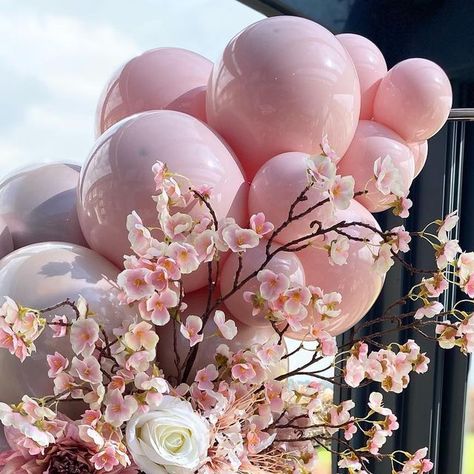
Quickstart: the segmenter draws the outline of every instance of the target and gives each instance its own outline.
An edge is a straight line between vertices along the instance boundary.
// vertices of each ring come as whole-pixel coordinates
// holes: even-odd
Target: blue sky
[[[0,0],[0,175],[27,164],[48,161],[69,161],[83,163],[94,141],[93,128],[96,102],[105,83],[114,70],[130,58],[148,49],[163,46],[183,47],[197,52],[215,61],[229,40],[244,27],[262,18],[260,14],[234,0],[139,0],[132,2],[128,0],[25,0]]]

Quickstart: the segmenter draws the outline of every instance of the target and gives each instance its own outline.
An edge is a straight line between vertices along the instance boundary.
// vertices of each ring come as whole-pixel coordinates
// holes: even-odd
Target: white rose
[[[206,458],[210,440],[210,433],[206,421],[197,413],[193,409],[190,403],[175,397],[165,395],[161,403],[144,414],[135,414],[127,424],[126,437],[128,448],[137,466],[147,474],[193,474]]]

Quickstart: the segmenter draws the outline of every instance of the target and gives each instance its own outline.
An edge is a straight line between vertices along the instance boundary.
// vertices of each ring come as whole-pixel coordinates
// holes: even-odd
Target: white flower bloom
[[[127,445],[132,456],[138,467],[147,474],[193,474],[206,459],[210,441],[210,433],[206,421],[197,413],[193,409],[189,402],[180,399],[166,394],[161,402],[156,408],[152,408],[146,413],[138,413],[128,422],[126,432]]]

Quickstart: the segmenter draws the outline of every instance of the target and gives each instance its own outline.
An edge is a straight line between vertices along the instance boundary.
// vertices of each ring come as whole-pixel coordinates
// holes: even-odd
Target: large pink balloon
[[[98,103],[96,117],[96,132],[97,136],[122,119],[133,114],[150,110],[168,109],[187,113],[201,120],[206,121],[206,113],[205,108],[207,83],[212,69],[212,62],[198,54],[184,49],[176,48],[158,48],[146,52],[130,60],[115,73],[106,86]]]
[[[272,327],[256,328],[237,321],[238,335],[231,341],[215,335],[218,331],[212,315],[204,329],[205,340],[200,345],[194,365],[190,374],[192,378],[197,371],[211,363],[215,364],[215,356],[217,347],[222,344],[226,344],[233,352],[248,349],[255,344],[263,344],[276,334]],[[157,346],[158,364],[165,374],[173,380],[177,375],[175,360],[173,321],[164,326],[157,327],[157,332],[160,338]],[[183,322],[191,314],[200,316],[204,314],[207,301],[207,290],[202,289],[186,295],[184,301],[188,306],[182,317]],[[182,336],[177,325],[177,337],[176,337],[178,353],[182,365],[189,351],[189,341]],[[221,309],[226,313],[226,319],[230,319],[230,313],[223,305]],[[283,370],[287,369],[288,365],[287,361],[282,365]]]
[[[414,143],[409,143],[408,146],[409,146],[414,158],[415,166],[414,176],[417,177],[425,165],[427,159],[428,153],[428,143],[425,139],[425,141]]]
[[[309,247],[297,253],[305,272],[307,285],[319,286],[326,292],[338,291],[342,296],[341,314],[330,322],[326,329],[333,335],[338,335],[350,328],[360,320],[373,305],[382,288],[384,280],[373,268],[374,261],[371,250],[364,242],[350,241],[349,259],[345,265],[333,265],[329,263],[327,250],[318,247]],[[338,222],[361,222],[369,224],[378,229],[380,228],[373,216],[361,205],[354,200],[346,211],[338,211]],[[361,227],[351,226],[345,231],[354,237],[371,239],[373,243],[379,242],[372,231]],[[289,332],[287,336],[299,339],[301,335]]]
[[[374,103],[374,120],[386,125],[394,130],[404,139],[409,142],[423,141],[433,136],[443,126],[447,119],[452,105],[452,89],[448,78],[444,71],[436,64],[428,60],[419,58],[411,58],[403,61],[394,66],[380,83]]]
[[[116,288],[114,283],[119,270],[105,259],[92,250],[72,244],[52,242],[31,245],[15,251],[0,261],[0,296],[9,296],[22,305],[38,309],[43,309],[69,298],[76,301],[80,294],[89,302],[90,308],[96,315],[97,320],[107,328],[110,334],[113,328],[120,326],[122,320],[128,316],[131,310],[126,306],[119,305]],[[48,368],[46,354],[52,354],[56,351],[71,355],[70,345],[67,338],[52,338],[52,331],[47,327],[44,333],[36,342],[37,351],[22,363],[5,349],[0,349],[0,371],[4,382],[0,384],[0,400],[9,403],[18,402],[24,393],[33,396],[43,396],[52,393],[52,382],[47,375]],[[68,308],[58,310],[51,314],[66,314],[73,318],[74,313]],[[68,414],[69,403],[64,406]]]
[[[231,313],[233,317],[248,325],[260,328],[271,325],[262,315],[252,316],[252,306],[243,299],[243,295],[245,291],[257,291],[259,287],[259,283],[256,278],[253,278],[244,285],[231,296],[225,300],[225,304]],[[303,285],[305,281],[305,277],[302,264],[298,258],[294,253],[286,252],[280,252],[264,267],[274,272],[285,274],[294,285]],[[247,250],[243,255],[243,263],[239,281],[241,281],[250,275],[259,268],[264,262],[266,258],[265,248],[268,241],[262,240],[259,245],[255,248]],[[234,280],[238,266],[238,256],[234,252],[226,261],[222,267],[220,286],[221,295],[226,295],[233,287]]]
[[[13,251],[13,242],[11,234],[4,220],[0,218],[0,258],[2,258],[8,254]]]
[[[376,122],[363,120],[359,122],[353,141],[343,158],[338,165],[338,172],[342,175],[352,175],[355,180],[355,191],[363,191],[367,189],[368,193],[355,198],[371,212],[378,212],[388,209],[393,200],[393,196],[387,196],[378,191],[375,185],[374,174],[374,164],[377,159],[389,155],[395,166],[399,169],[404,190],[408,192],[413,180],[415,165],[411,150],[401,137],[387,127]]]
[[[353,136],[359,116],[360,102],[359,81],[353,64],[347,52],[332,34],[323,27],[309,20],[286,16],[280,16],[262,20],[250,26],[237,35],[226,47],[222,57],[214,67],[207,94],[207,107],[208,123],[226,139],[238,156],[250,178],[254,176],[260,166],[273,156],[288,151],[319,152],[323,136],[327,134],[330,143],[342,157]]]
[[[371,119],[373,115],[373,104],[376,93],[381,80],[387,73],[387,66],[382,53],[376,45],[368,39],[362,36],[355,34],[346,33],[335,36],[346,49],[352,59],[358,75],[360,85],[361,97],[360,119]]]
[[[290,207],[308,184],[307,165],[308,154],[297,152],[288,152],[273,157],[262,166],[252,181],[249,193],[249,214],[263,212],[268,220],[277,228],[287,220]],[[326,206],[323,205],[308,215],[293,222],[275,236],[275,241],[285,244],[311,233],[310,223],[314,220],[323,220]],[[308,200],[297,204],[294,211],[295,215],[324,200],[321,194],[314,186],[307,193]]]
[[[125,225],[127,216],[131,211],[136,210],[146,225],[157,226],[156,204],[150,197],[156,193],[152,167],[157,160],[166,162],[170,170],[188,176],[194,185],[209,184],[213,189],[211,203],[219,219],[230,215],[243,225],[247,219],[247,204],[248,186],[237,161],[225,144],[204,124],[191,116],[173,111],[156,111],[142,113],[121,121],[98,139],[81,174],[79,189],[78,210],[81,227],[90,247],[119,266],[123,265],[123,255],[131,253]],[[203,264],[201,270],[190,275],[186,280],[185,291],[193,291],[207,284],[207,266]],[[191,213],[202,214],[206,209],[201,205],[195,205]]]
[[[14,248],[18,249],[29,244],[54,240],[68,242],[80,245],[87,245],[79,225],[76,207],[76,190],[79,179],[80,167],[76,165],[63,163],[51,163],[31,166],[15,171],[0,182],[0,216],[5,221],[13,238]]]

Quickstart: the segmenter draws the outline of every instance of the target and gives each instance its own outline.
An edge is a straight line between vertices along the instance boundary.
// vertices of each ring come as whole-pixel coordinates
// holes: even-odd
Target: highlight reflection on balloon
[[[207,83],[212,69],[212,62],[197,53],[179,48],[164,47],[147,51],[124,64],[113,76],[106,86],[98,103],[96,117],[96,137],[120,120],[133,114],[151,110],[169,109],[187,113],[203,121],[206,120],[205,104]]]
[[[114,328],[120,326],[122,320],[130,314],[130,309],[126,306],[120,306],[117,297],[118,291],[114,284],[118,271],[116,267],[92,250],[72,244],[52,242],[31,245],[13,252],[0,261],[0,295],[8,295],[21,305],[37,309],[43,309],[68,299],[77,300],[80,294],[88,301],[90,308],[96,315],[97,321],[110,331]],[[6,350],[0,350],[0,372],[5,383],[0,384],[0,400],[7,403],[18,402],[24,393],[33,396],[43,396],[52,393],[52,380],[46,376],[48,369],[46,355],[57,351],[65,355],[72,355],[68,338],[52,338],[52,331],[48,327],[35,344],[38,350],[22,363]],[[71,317],[75,315],[69,308],[57,310],[57,314],[66,314]]]
[[[279,16],[262,20],[246,28],[230,41],[219,61],[215,64],[209,84],[207,99],[207,110],[208,122],[230,145],[236,153],[250,180],[264,163],[272,157],[287,151],[299,151],[309,153],[318,153],[324,134],[340,156],[345,152],[353,136],[359,116],[360,104],[359,82],[353,63],[346,51],[333,34],[320,25],[306,19],[287,16]]]
[[[12,236],[14,247],[17,249],[33,243],[52,241],[62,241],[82,245],[87,245],[79,225],[76,207],[76,190],[79,179],[80,167],[76,165],[64,163],[45,163],[24,168],[12,173],[0,182],[0,216],[6,223]]]
[[[243,294],[247,291],[256,292],[260,285],[256,278],[254,277],[229,297],[225,302],[226,306],[229,310],[234,318],[239,320],[243,323],[260,328],[271,325],[262,315],[252,316],[252,305],[243,299]],[[294,253],[286,252],[279,252],[268,263],[265,268],[276,273],[281,273],[285,274],[293,285],[302,285],[306,282],[302,263]],[[266,254],[265,249],[267,242],[263,238],[257,247],[247,250],[242,256],[242,269],[240,275],[240,281],[251,275],[255,271],[263,264],[266,259]],[[238,268],[238,254],[232,253],[222,267],[220,286],[221,295],[225,295],[232,290],[235,276]]]
[[[141,216],[146,226],[157,226],[156,204],[151,196],[157,193],[151,167],[159,160],[166,163],[170,171],[186,175],[195,186],[203,184],[212,186],[211,204],[218,218],[232,217],[242,225],[247,221],[247,202],[248,186],[237,161],[225,144],[204,124],[191,116],[179,112],[163,110],[138,114],[122,121],[109,130],[98,139],[82,171],[79,188],[78,211],[81,227],[90,247],[120,267],[123,263],[123,256],[131,253],[125,224],[127,215],[134,210]],[[201,269],[187,278],[185,284],[188,291],[192,291],[208,284],[206,264]],[[195,217],[207,212],[204,206],[197,204],[189,212]]]

